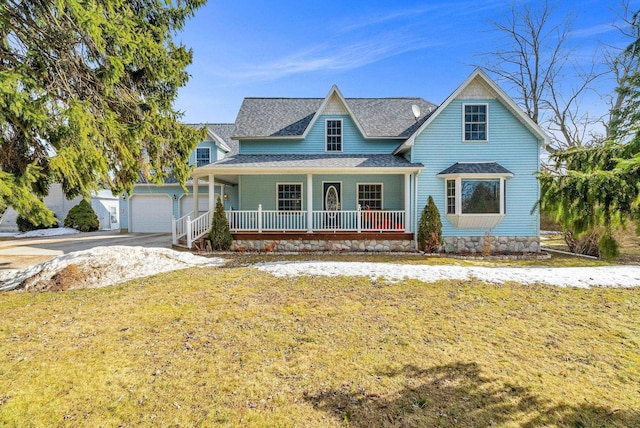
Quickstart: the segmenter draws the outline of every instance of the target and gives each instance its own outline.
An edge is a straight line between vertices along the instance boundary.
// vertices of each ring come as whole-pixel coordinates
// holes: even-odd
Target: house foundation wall
[[[468,237],[444,237],[444,248],[446,253],[469,253],[473,254],[486,252],[488,248],[491,253],[536,253],[540,252],[540,241],[538,236],[472,236]]]
[[[406,252],[415,251],[414,240],[361,239],[324,240],[318,239],[276,239],[268,240],[240,239],[233,242],[231,249],[233,251],[342,251],[365,252]]]

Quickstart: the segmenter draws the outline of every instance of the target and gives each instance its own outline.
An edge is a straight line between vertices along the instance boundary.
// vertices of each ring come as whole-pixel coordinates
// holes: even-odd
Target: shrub
[[[439,211],[431,195],[430,197],[429,195],[427,203],[422,212],[419,225],[417,237],[418,241],[418,247],[421,251],[430,252],[437,252],[441,250],[442,246],[442,225]]]
[[[98,230],[99,226],[99,221],[95,212],[88,201],[83,199],[69,211],[64,221],[64,226],[73,228],[83,232],[86,232]]]
[[[220,198],[218,197],[214,214],[212,219],[211,228],[208,236],[211,243],[212,250],[227,250],[231,247],[233,240],[225,213],[224,207],[221,202]]]
[[[27,232],[29,231],[43,229],[58,228],[59,226],[57,221],[53,224],[48,226],[43,224],[35,224],[30,221],[24,217],[20,216],[16,217],[16,222],[19,232]],[[56,219],[57,220],[57,216]]]

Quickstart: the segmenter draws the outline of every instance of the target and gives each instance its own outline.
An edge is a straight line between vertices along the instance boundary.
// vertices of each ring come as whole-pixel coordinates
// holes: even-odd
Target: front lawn
[[[444,281],[430,285],[411,280],[393,284],[361,278],[276,278],[248,267],[190,269],[133,281],[117,287],[58,293],[0,293],[0,426],[279,426],[283,427],[378,426],[565,426],[569,427],[640,426],[640,289],[563,289],[543,286],[493,285],[470,281]]]

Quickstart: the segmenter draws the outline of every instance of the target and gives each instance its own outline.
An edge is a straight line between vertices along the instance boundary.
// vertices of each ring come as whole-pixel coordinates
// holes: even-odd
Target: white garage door
[[[180,216],[182,217],[188,213],[193,212],[194,208],[193,199],[193,195],[186,195],[181,198],[180,203]],[[208,195],[199,195],[199,209],[200,213],[208,211],[209,208]],[[214,198],[214,208],[216,199],[217,201],[218,194],[215,194]]]
[[[166,195],[133,195],[130,200],[131,213],[130,214],[130,232],[137,232],[148,233],[159,232],[171,232],[172,206],[172,200]]]

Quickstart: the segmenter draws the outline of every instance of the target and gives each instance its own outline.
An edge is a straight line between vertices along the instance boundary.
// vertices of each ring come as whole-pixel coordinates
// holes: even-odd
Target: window
[[[479,180],[461,179],[461,214],[500,214],[500,179]]]
[[[197,148],[196,151],[196,166],[199,167],[211,163],[210,154],[210,148],[206,147],[201,147],[203,148]]]
[[[480,228],[489,229],[496,226],[506,214],[506,177],[476,178],[469,176],[467,177],[449,178],[445,180],[445,191],[446,217],[453,225],[459,228]]]
[[[302,211],[302,183],[283,183],[277,185],[277,205],[279,211]]]
[[[358,203],[362,209],[366,209],[368,207],[372,210],[382,210],[383,206],[382,202],[383,188],[382,184],[358,184]]]
[[[342,152],[342,120],[326,120],[326,152]]]
[[[455,214],[455,207],[456,203],[455,194],[455,180],[446,180],[446,194],[447,210],[447,214]]]
[[[487,104],[471,104],[469,105],[464,105],[464,141],[487,141]]]

